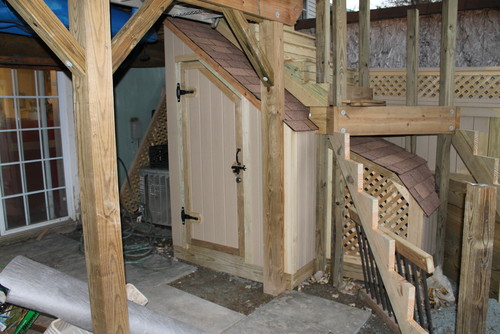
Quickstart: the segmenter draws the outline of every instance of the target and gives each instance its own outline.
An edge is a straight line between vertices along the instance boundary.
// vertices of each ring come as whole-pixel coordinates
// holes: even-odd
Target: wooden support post
[[[415,8],[407,10],[407,37],[406,41],[407,45],[406,70],[406,106],[416,106],[418,103],[418,82],[419,60],[419,10]],[[416,136],[405,136],[405,146],[406,150],[412,153],[416,153]]]
[[[341,106],[347,92],[347,23],[346,0],[334,1],[333,12],[333,18],[332,33],[334,49],[333,60],[334,64],[333,69],[333,79],[332,90],[330,95],[333,106]],[[339,246],[342,242],[343,219],[342,210],[343,212],[343,188],[342,183],[337,180],[342,176],[337,162],[332,170],[335,174],[335,181],[333,185],[332,222],[332,238],[336,238],[332,242],[332,252],[337,252],[337,254],[332,254],[331,261],[331,269],[333,286],[337,287],[341,286],[343,261],[343,249]],[[328,125],[333,121],[333,116],[326,119]],[[333,142],[333,139],[330,135],[330,141]],[[339,205],[335,205],[338,201]]]
[[[369,69],[370,63],[370,0],[360,0],[359,3],[359,79],[361,87],[370,87],[370,73]]]
[[[465,204],[464,222],[461,265],[458,300],[457,321],[457,333],[486,333],[486,325],[492,261],[494,236],[495,225],[496,189],[488,186],[467,184],[467,190]]]
[[[121,64],[140,41],[160,16],[172,2],[172,0],[145,0],[144,2],[138,10],[119,31],[112,40],[113,68],[113,72],[115,72]]]
[[[497,144],[500,143],[500,117],[492,117],[489,122],[488,143],[488,151],[487,155],[491,157],[493,157],[500,158],[500,145]]]
[[[241,11],[228,8],[222,8],[222,11],[230,27],[244,52],[245,53],[261,81],[265,86],[269,87],[273,85],[273,69],[258,43],[257,39],[246,19]]]
[[[263,220],[264,245],[263,274],[264,292],[273,295],[278,295],[285,290],[286,284],[284,273],[284,127],[284,82],[283,69],[284,65],[283,24],[278,22],[264,21],[260,26],[260,42],[265,54],[274,70],[273,87],[267,87],[261,84],[261,90],[262,100],[261,104],[262,132],[263,170],[264,179],[263,200],[264,222]]]
[[[341,287],[343,276],[344,234],[344,218],[345,196],[344,198],[345,181],[337,158],[334,157],[334,167],[333,174],[334,172],[333,184],[334,186],[332,199],[333,203],[332,218],[331,247],[331,274],[333,286],[339,288]]]
[[[113,86],[109,0],[84,1],[72,0],[69,3],[70,28],[72,33],[85,49],[85,76],[74,76],[73,81],[79,169],[83,229],[93,329],[93,333],[129,333],[129,328],[122,246],[118,187],[113,98]]]
[[[326,235],[328,219],[328,205],[327,201],[328,181],[328,173],[330,161],[328,161],[328,138],[323,135],[318,135],[317,162],[317,179],[316,202],[316,250],[315,271],[324,270],[326,265]],[[331,50],[330,11],[330,0],[316,0],[316,11],[317,15],[316,22],[316,79],[317,83],[327,83],[329,79],[329,67]]]
[[[443,0],[442,17],[441,51],[440,56],[440,90],[439,103],[441,106],[452,105],[454,94],[454,78],[456,34],[457,11],[458,7],[457,0]],[[436,266],[443,264],[445,239],[445,232],[447,215],[450,162],[451,135],[438,135],[437,146],[435,175],[438,188],[438,192],[441,203],[438,212],[436,243],[435,262]]]
[[[316,0],[316,83],[327,83],[329,80],[329,68],[331,49],[331,31],[330,27],[331,23],[331,19],[330,0]]]

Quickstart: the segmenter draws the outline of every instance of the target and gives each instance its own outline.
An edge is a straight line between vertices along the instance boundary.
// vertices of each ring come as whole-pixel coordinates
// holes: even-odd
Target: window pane
[[[25,69],[19,69],[15,71],[17,71],[18,93],[19,96],[36,96],[35,79],[35,73],[33,70]]]
[[[40,159],[41,158],[40,143],[39,131],[38,130],[34,131],[22,131],[23,148],[24,156],[24,161]]]
[[[0,68],[0,96],[13,96],[12,87],[12,79],[11,70],[6,68]]]
[[[54,216],[51,215],[50,219],[54,219],[68,216],[67,206],[66,191],[64,190],[55,190],[57,191],[49,192],[49,194],[52,193],[54,206]]]
[[[19,98],[18,101],[20,110],[21,122],[21,128],[36,128],[39,126],[38,119],[37,106],[36,99],[30,98]]]
[[[50,175],[51,176],[51,180],[52,184],[48,184],[49,179],[48,181],[47,179],[47,184],[48,188],[56,188],[65,186],[64,173],[64,169],[62,157],[61,159],[48,161],[46,163],[46,175]],[[50,174],[49,173],[50,170]]]
[[[36,194],[28,195],[28,201],[30,217],[30,224],[33,224],[45,221],[47,220],[46,204],[45,199],[45,193],[40,193]]]
[[[44,189],[43,177],[42,164],[41,162],[36,162],[34,163],[29,163],[25,164],[26,181],[27,191],[29,192],[36,191]]]
[[[19,149],[17,141],[17,132],[0,132],[0,162],[2,163],[15,162],[19,161]]]
[[[13,198],[4,200],[4,207],[6,211],[7,221],[7,229],[11,229],[21,227],[26,225],[26,222],[24,214],[24,203],[22,197],[17,197]]]
[[[59,116],[59,102],[58,98],[52,98],[44,99],[46,98],[41,98],[39,104],[40,102],[40,106],[45,105],[45,114],[46,124],[40,123],[43,125],[41,126],[50,127],[59,127],[61,126]],[[39,112],[44,112],[43,109]]]
[[[0,98],[0,130],[11,129],[16,129],[16,122],[14,104],[14,100],[10,98]]]
[[[49,157],[53,158],[56,157],[62,157],[63,152],[62,152],[61,131],[58,129],[51,129],[46,132],[48,132],[49,142]]]
[[[21,171],[19,165],[12,165],[10,166],[6,166],[2,167],[2,177],[3,183],[2,187],[3,193],[2,191],[3,196],[8,196],[22,193]]]

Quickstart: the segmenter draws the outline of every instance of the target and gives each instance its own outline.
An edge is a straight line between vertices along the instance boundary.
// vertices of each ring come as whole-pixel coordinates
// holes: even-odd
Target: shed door
[[[180,87],[185,90],[194,90],[194,94],[188,94],[181,97],[182,101],[184,144],[184,179],[185,187],[184,200],[186,213],[200,220],[186,219],[188,244],[199,246],[242,256],[243,248],[243,187],[244,171],[240,172],[241,182],[238,183],[231,167],[236,163],[236,153],[242,142],[241,130],[240,99],[198,61],[181,63],[181,78]],[[243,152],[239,151],[238,160],[243,164]]]

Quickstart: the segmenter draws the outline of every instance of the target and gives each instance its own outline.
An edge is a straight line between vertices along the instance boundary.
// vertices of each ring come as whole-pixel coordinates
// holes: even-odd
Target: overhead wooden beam
[[[112,40],[113,72],[115,72],[122,63],[156,21],[165,11],[172,2],[172,0],[146,0],[114,37]]]
[[[414,8],[407,11],[407,36],[406,41],[407,45],[406,66],[406,106],[416,106],[418,103],[418,82],[419,60],[419,13],[418,9]],[[412,153],[416,153],[416,136],[407,136],[405,139],[405,146],[406,150]]]
[[[218,11],[221,11],[220,7],[232,8],[238,10],[262,20],[262,19],[275,21],[290,25],[295,24],[303,9],[303,0],[268,0],[264,1],[258,0],[247,0],[243,1],[239,0],[182,0],[182,2],[207,8]]]
[[[440,70],[439,105],[444,106],[453,105],[455,83],[454,79],[455,69],[456,28],[458,4],[456,0],[443,0],[442,7],[440,66]],[[438,209],[438,216],[436,236],[436,241],[435,262],[436,266],[442,265],[444,257],[445,233],[446,228],[450,164],[451,135],[439,135],[437,139],[437,146],[435,175],[438,193],[441,203]]]
[[[382,135],[436,134],[453,134],[459,122],[459,112],[457,108],[445,107],[409,107],[405,106],[359,107],[341,106],[343,107],[311,107],[311,120],[319,127],[318,134],[333,134],[338,131],[348,133],[359,136]],[[449,112],[453,109],[453,113]]]
[[[117,170],[113,91],[112,63],[109,0],[97,0],[91,1],[69,0],[70,30],[84,48],[86,75],[73,75],[75,116],[81,198],[82,220],[93,330],[94,333],[129,333],[129,327],[121,233]]]
[[[370,65],[370,0],[359,0],[359,74],[360,86],[365,87],[370,87],[370,73],[369,69]]]
[[[234,34],[243,50],[263,84],[268,87],[273,86],[274,73],[269,61],[260,46],[256,37],[246,19],[241,11],[236,10],[229,8],[222,8],[223,13]]]
[[[30,26],[37,34],[50,48],[73,74],[80,75],[85,74],[85,60],[84,51],[82,47],[54,13],[45,3],[43,0],[8,0],[9,3],[16,11]]]
[[[261,94],[262,98],[261,109],[262,137],[263,181],[263,210],[264,214],[263,225],[264,242],[263,261],[263,274],[264,292],[273,295],[278,295],[285,290],[286,284],[284,273],[284,237],[284,131],[283,127],[284,113],[284,97],[285,91],[283,73],[283,24],[278,22],[264,21],[260,26],[260,42],[266,55],[274,69],[274,86],[268,87],[261,84]]]
[[[457,313],[457,327],[456,333],[462,334],[469,333],[486,333],[487,326],[488,302],[492,262],[495,225],[495,199],[497,195],[495,187],[467,184],[465,206],[462,251]]]

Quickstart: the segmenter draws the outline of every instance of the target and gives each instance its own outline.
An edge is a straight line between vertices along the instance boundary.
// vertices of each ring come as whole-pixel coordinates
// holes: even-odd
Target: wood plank
[[[145,34],[172,3],[172,0],[145,0],[144,2],[114,37],[112,40],[113,68],[113,72],[115,72],[130,53],[141,40]]]
[[[452,115],[449,107],[418,107],[398,106],[358,107],[344,106],[342,107],[311,107],[311,118],[320,129],[317,133],[326,133],[331,134],[344,131],[353,135],[367,136],[372,135],[396,135],[419,134],[447,134],[454,133],[459,120],[459,114],[456,109]]]
[[[315,261],[313,260],[308,263],[302,267],[293,274],[291,274],[285,273],[285,278],[287,286],[287,289],[293,289],[314,274],[315,270],[314,272]]]
[[[113,92],[112,61],[109,18],[110,13],[109,0],[93,1],[71,0],[69,4],[70,30],[85,50],[84,56],[86,72],[85,76],[73,75],[73,81],[76,131],[81,195],[81,206],[83,230],[93,332],[98,333],[129,333],[129,327],[122,245],[117,171]],[[106,313],[102,310],[114,310]]]
[[[361,87],[370,87],[370,69],[369,71],[370,63],[370,0],[360,0],[359,3],[359,67],[359,79]]]
[[[332,220],[331,237],[331,275],[333,286],[338,288],[341,286],[344,274],[343,273],[344,264],[343,259],[344,247],[343,243],[344,233],[344,211],[345,203],[344,190],[346,185],[339,162],[335,159],[333,170],[334,175],[333,182],[332,215],[331,222]]]
[[[8,0],[9,3],[15,10],[30,26],[36,33],[49,47],[72,73],[76,75],[84,75],[86,71],[85,52],[81,44],[74,37],[62,23],[52,10],[47,6],[43,0]]]
[[[333,56],[333,78],[330,96],[329,105],[340,106],[346,95],[347,87],[347,25],[346,4],[346,0],[341,0],[333,2],[332,37],[334,49]]]
[[[453,105],[455,80],[454,82],[455,70],[456,29],[457,13],[457,0],[443,0],[442,9],[441,38],[440,63],[440,70],[439,105],[444,106]],[[449,177],[450,169],[450,153],[451,139],[450,135],[439,135],[437,141],[436,163],[435,172],[436,182],[438,189],[438,193],[441,203],[438,209],[438,215],[436,241],[435,264],[438,266],[443,264],[445,237],[446,239],[445,231],[447,211]]]
[[[414,8],[407,11],[407,34],[406,41],[407,45],[406,68],[406,106],[416,106],[418,103],[418,82],[419,60],[419,13],[418,9]],[[407,136],[405,139],[405,146],[406,150],[412,153],[416,153],[416,136]]]
[[[176,36],[196,53],[200,58],[202,60],[217,72],[225,82],[229,83],[229,85],[233,87],[242,95],[253,104],[256,108],[260,110],[261,106],[261,101],[254,96],[249,90],[238,81],[221,66],[205,53],[199,46],[194,43],[181,31],[174,25],[167,20],[164,20],[164,25],[173,32]]]
[[[331,21],[330,0],[316,0],[316,83],[327,83],[329,79],[329,66],[331,50]]]
[[[500,158],[500,145],[497,144],[500,143],[500,117],[493,117],[489,119],[488,145],[488,151],[487,155],[491,157],[493,157]]]
[[[267,87],[273,86],[273,80],[274,76],[273,69],[258,42],[249,24],[241,11],[228,8],[222,8],[222,11],[236,38],[260,79],[263,84]]]
[[[278,22],[264,21],[260,26],[261,35],[260,42],[265,53],[274,69],[273,87],[267,87],[261,84],[262,106],[261,110],[262,116],[262,147],[264,187],[263,191],[264,231],[264,266],[263,270],[264,280],[264,292],[273,295],[277,295],[283,292],[287,286],[284,277],[284,153],[284,132],[283,128],[284,112],[284,91],[285,93],[283,70],[283,25]]]
[[[496,189],[492,187],[468,184],[467,189],[462,248],[462,255],[457,316],[457,333],[486,333],[486,327],[490,281],[492,263],[493,245],[495,225]]]
[[[263,20],[270,20],[289,25],[295,24],[303,8],[303,4],[302,0],[268,0],[264,1],[256,0],[247,0],[243,1],[239,0],[183,0],[182,2],[199,6],[217,11],[221,11],[221,7],[227,7],[241,11],[252,16],[252,19]]]
[[[318,141],[317,148],[317,165],[316,206],[316,215],[315,246],[316,257],[315,270],[325,270],[326,260],[326,240],[328,205],[327,201],[328,179],[328,141],[327,137],[323,135],[316,136]]]

